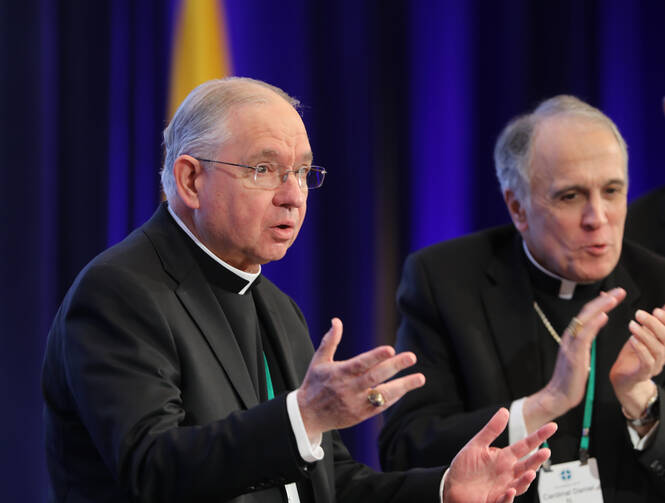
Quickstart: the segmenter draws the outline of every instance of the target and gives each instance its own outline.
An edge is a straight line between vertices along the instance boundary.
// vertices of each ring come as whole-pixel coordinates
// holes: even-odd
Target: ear
[[[512,220],[516,228],[520,232],[524,232],[528,227],[528,220],[526,214],[526,209],[525,205],[516,195],[511,189],[507,189],[504,193],[504,200],[505,202]]]
[[[192,156],[186,155],[181,155],[175,160],[173,169],[177,193],[184,204],[191,209],[198,209],[200,204],[198,190],[197,178],[199,178],[203,172],[203,168],[200,162]]]

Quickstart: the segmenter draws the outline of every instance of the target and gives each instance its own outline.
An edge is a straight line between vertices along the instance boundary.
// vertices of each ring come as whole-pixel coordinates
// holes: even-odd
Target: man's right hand
[[[327,431],[349,427],[359,423],[381,412],[401,398],[406,392],[424,385],[425,378],[421,373],[412,374],[388,381],[392,376],[417,362],[415,355],[410,352],[395,354],[395,350],[390,346],[381,346],[344,361],[334,361],[334,355],[342,335],[342,322],[337,318],[333,318],[330,330],[326,333],[312,359],[302,384],[297,392],[298,404],[305,428],[310,440]],[[380,392],[386,402],[380,406],[374,406],[367,400],[370,389]]]
[[[580,403],[584,395],[590,368],[590,351],[592,343],[599,331],[608,321],[607,313],[619,304],[626,296],[626,292],[621,288],[615,288],[606,293],[604,292],[584,306],[577,316],[582,325],[574,335],[569,328],[563,334],[553,374],[546,387],[526,398],[523,408],[523,415],[528,433],[534,431],[542,425],[562,415]]]

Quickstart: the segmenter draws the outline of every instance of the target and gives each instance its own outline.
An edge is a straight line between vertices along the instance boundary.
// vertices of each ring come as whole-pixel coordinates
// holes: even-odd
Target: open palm
[[[490,447],[491,443],[502,433],[508,423],[509,412],[503,407],[492,418],[482,430],[467,443],[454,459],[447,474],[444,489],[444,503],[504,503],[512,501],[515,495],[524,493],[536,475],[535,470],[550,456],[549,449],[540,449],[529,457],[522,459],[556,431],[556,425],[550,422],[524,439],[510,446],[503,448]]]

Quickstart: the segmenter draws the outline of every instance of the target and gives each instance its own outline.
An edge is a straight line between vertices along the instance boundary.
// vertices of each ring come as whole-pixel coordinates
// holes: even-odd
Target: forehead
[[[603,183],[618,179],[626,181],[626,161],[618,141],[609,127],[598,120],[574,115],[562,115],[546,119],[537,128],[532,149],[530,168],[531,179],[544,177],[564,182],[575,181],[582,183],[587,179]]]
[[[231,150],[247,159],[268,154],[275,157],[302,158],[311,157],[311,151],[305,127],[299,114],[294,108],[280,97],[276,96],[267,98],[266,102],[237,105],[230,112],[226,120],[226,124],[231,137],[224,147],[225,150]]]

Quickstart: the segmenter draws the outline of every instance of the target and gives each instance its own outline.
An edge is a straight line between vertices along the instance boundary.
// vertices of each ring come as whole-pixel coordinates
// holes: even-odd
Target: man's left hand
[[[627,414],[631,417],[640,417],[645,409],[648,401],[653,395],[655,391],[655,384],[651,381],[652,377],[662,372],[665,361],[665,310],[657,308],[650,314],[642,310],[638,310],[635,317],[629,324],[631,336],[624,345],[610,371],[610,377],[616,396]]]
[[[389,346],[381,346],[345,361],[334,361],[334,355],[342,335],[342,322],[337,318],[333,318],[330,330],[326,333],[312,359],[302,384],[297,393],[297,399],[304,425],[310,440],[327,431],[353,426],[381,412],[397,401],[407,392],[425,384],[425,377],[419,373],[411,374],[390,380],[395,374],[414,364],[417,358],[410,352],[395,354],[395,350]],[[383,402],[380,406],[375,406],[367,399],[371,390],[380,393]]]
[[[490,420],[480,432],[474,436],[454,458],[446,476],[443,494],[443,503],[511,503],[515,496],[524,493],[536,476],[536,471],[550,455],[549,449],[543,448],[528,456],[527,455],[549,438],[556,430],[556,423],[547,423],[532,434],[512,445],[503,448],[489,447],[505,428],[509,419],[509,411],[502,407]]]

